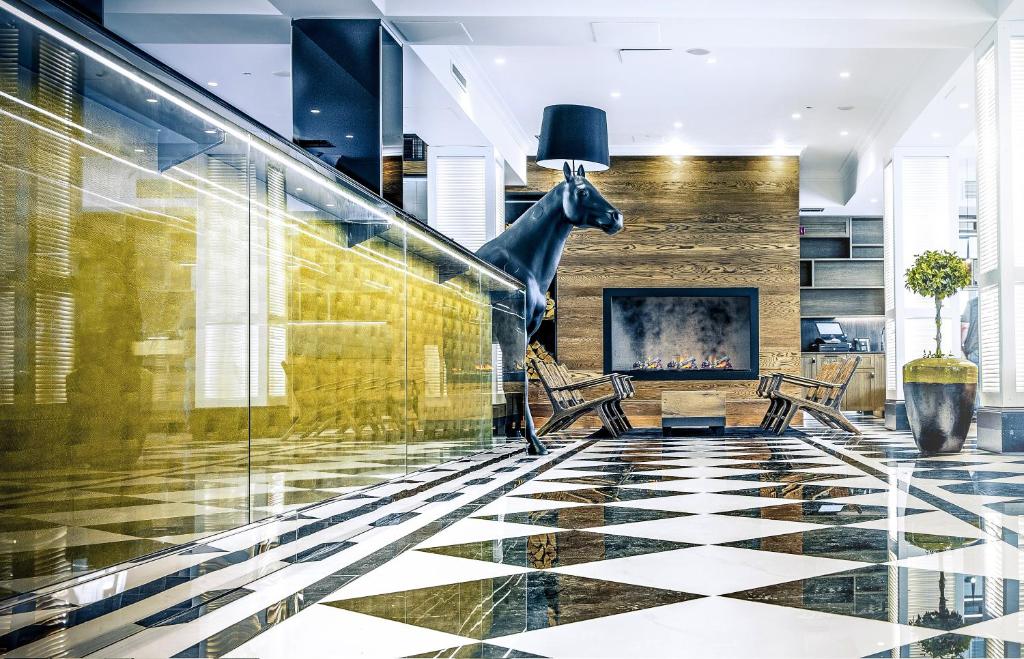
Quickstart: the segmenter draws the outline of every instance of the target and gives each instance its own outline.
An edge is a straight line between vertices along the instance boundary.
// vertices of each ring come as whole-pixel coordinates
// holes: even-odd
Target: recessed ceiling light
[[[958,104],[958,108],[962,110],[965,110],[969,108],[969,103],[965,102],[962,102]]]
[[[354,134],[349,133],[344,136],[348,139],[352,139],[354,138]]]
[[[216,81],[211,81],[213,80],[209,81],[208,80],[207,85],[210,87],[217,87],[219,83]]]
[[[217,131],[214,129],[206,129],[204,132],[207,134],[216,134]]]
[[[703,48],[691,48],[686,50],[687,53],[696,56],[704,56],[710,54],[710,50]]]
[[[158,100],[159,99],[150,97],[151,98],[146,98],[146,101],[149,103],[158,103]]]
[[[800,112],[795,112],[791,114],[791,118],[795,120],[800,120],[802,116]]]
[[[844,105],[840,106],[837,106],[837,109],[841,111],[849,111],[853,110],[855,106],[849,105]]]
[[[839,73],[839,77],[845,79],[847,79],[851,77],[851,73],[848,71],[843,71]]]
[[[849,135],[849,131],[845,130],[841,130],[839,134],[841,135],[839,136],[844,136],[844,137]]]
[[[252,74],[252,73],[247,71],[242,73],[243,76],[251,76]]]
[[[297,187],[294,189],[298,192],[302,192],[303,190],[303,188],[301,187]]]
[[[137,153],[144,153],[145,151],[144,149],[140,148],[136,148],[133,150]]]
[[[873,197],[873,198],[870,199],[871,204],[872,203],[877,203],[878,199]]]
[[[683,127],[683,123],[680,121],[675,121],[673,125],[675,127],[674,128],[678,129]]]
[[[310,108],[310,113],[314,114],[318,114],[321,112],[320,109],[316,108],[312,108],[311,110]]]
[[[503,57],[499,56],[494,59],[494,63],[498,65],[503,65],[507,62],[506,61],[505,57]]]
[[[613,98],[617,98],[621,97],[621,92],[617,91],[612,91],[609,95]]]
[[[937,139],[942,137],[941,133],[937,131],[931,132],[931,136],[933,139]]]
[[[327,203],[326,206],[329,207],[335,207],[335,204],[333,203]]]
[[[706,59],[706,64],[710,64],[709,65],[717,63],[717,58],[712,56]]]

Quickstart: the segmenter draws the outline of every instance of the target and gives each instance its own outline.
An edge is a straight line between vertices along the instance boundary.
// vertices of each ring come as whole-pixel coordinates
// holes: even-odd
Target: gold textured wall
[[[404,475],[409,471],[489,447],[506,408],[505,390],[514,392],[523,355],[502,355],[506,369],[493,368],[495,322],[522,329],[522,293],[456,250],[399,219],[377,200],[293,162],[275,148],[228,124],[208,121],[169,95],[120,76],[69,45],[12,19],[0,32],[0,183],[0,598]],[[491,305],[495,292],[506,302],[507,314]]]

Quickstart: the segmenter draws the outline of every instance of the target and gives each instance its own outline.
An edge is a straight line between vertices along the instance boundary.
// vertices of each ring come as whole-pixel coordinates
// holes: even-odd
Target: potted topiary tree
[[[943,354],[941,312],[943,301],[972,283],[970,269],[966,262],[953,252],[930,250],[917,256],[912,266],[906,273],[906,287],[916,294],[935,299],[936,350],[908,363],[903,368],[904,390],[908,419],[916,442],[922,454],[955,453],[961,450],[971,423],[976,392],[978,371],[977,366],[970,361]]]

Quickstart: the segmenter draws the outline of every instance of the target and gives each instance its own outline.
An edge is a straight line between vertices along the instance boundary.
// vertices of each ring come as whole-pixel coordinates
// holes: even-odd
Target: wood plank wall
[[[573,370],[598,374],[603,368],[602,289],[614,287],[756,287],[760,289],[760,371],[800,372],[799,209],[799,161],[797,157],[658,157],[614,157],[609,171],[588,175],[608,200],[624,213],[625,229],[612,237],[597,231],[576,231],[571,235],[559,269],[558,319],[559,357]],[[636,381],[637,397],[625,406],[635,426],[660,426],[660,395],[663,390],[724,390],[727,394],[727,413],[729,425],[757,424],[765,407],[755,396],[756,381],[645,381]],[[562,179],[562,172],[539,168],[531,159],[526,189],[546,191]],[[538,420],[550,413],[542,390],[531,387],[531,405]]]

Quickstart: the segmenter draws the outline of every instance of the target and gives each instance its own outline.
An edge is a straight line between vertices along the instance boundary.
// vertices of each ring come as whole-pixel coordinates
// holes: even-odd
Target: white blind
[[[998,284],[981,288],[979,296],[980,347],[981,359],[981,375],[982,391],[988,393],[998,393],[1000,389],[1000,347],[999,328],[1000,320],[999,297],[999,289]]]
[[[203,384],[201,389],[202,401],[208,406],[233,403],[240,404],[245,398],[247,357],[246,350],[247,343],[246,328],[245,324],[210,324],[205,327],[202,363]]]
[[[436,179],[436,217],[432,219],[437,229],[470,250],[475,250],[487,241],[487,204],[486,159],[482,156],[437,156],[435,163],[435,171],[431,173]]]
[[[884,330],[885,336],[886,368],[886,387],[888,391],[895,391],[897,386],[897,366],[896,343],[896,323],[894,319],[888,318],[885,322],[885,326]]]
[[[249,377],[248,321],[249,305],[249,217],[246,208],[233,203],[226,194],[216,197],[199,195],[199,230],[197,234],[197,250],[198,254],[196,286],[197,302],[197,406],[206,407],[244,404],[247,400],[247,381]],[[215,184],[244,196],[248,195],[248,163],[245,155],[232,154],[205,158],[207,178]]]
[[[502,352],[499,343],[492,343],[492,404],[500,404],[505,402],[503,383],[503,371]]]
[[[438,398],[446,394],[445,379],[445,374],[439,348],[437,345],[429,344],[424,346],[424,393],[427,398]]]
[[[952,210],[950,196],[950,162],[948,157],[924,156],[904,157],[902,164],[901,193],[902,215],[900,221],[903,230],[899,247],[902,264],[909,265],[917,255],[932,246],[934,239],[931,235],[931,229],[952,222]],[[912,295],[904,298],[911,305],[932,305],[930,300],[926,301],[919,297]],[[919,356],[907,354],[914,358]]]
[[[1014,330],[1015,356],[1015,387],[1017,392],[1024,392],[1024,284],[1017,283],[1014,287],[1014,317],[1015,321]]]
[[[998,157],[997,88],[995,50],[993,46],[976,62],[977,164],[978,198],[977,209],[980,269],[984,273],[999,268],[998,245]]]
[[[67,403],[66,390],[66,379],[74,365],[74,301],[70,293],[49,293],[41,292],[36,295],[35,306],[35,403],[41,404]]]
[[[1012,169],[1017,182],[1024,171],[1024,37],[1010,38],[1010,74],[1011,80],[1010,89],[1011,111],[1011,147]],[[1024,185],[1013,185],[1013,240],[1016,267],[1024,267]]]
[[[893,162],[886,164],[883,174],[883,233],[884,280],[885,284],[884,297],[885,309],[889,310],[895,307],[894,244],[894,217]]]
[[[276,167],[268,166],[266,183],[268,208],[267,266],[268,324],[268,394],[272,397],[286,396],[287,378],[282,364],[287,357],[287,250],[287,217],[284,173]]]
[[[504,231],[505,225],[505,205],[504,162],[498,158],[495,162],[495,212],[493,220],[494,227],[492,237],[496,237]]]
[[[15,359],[15,295],[13,290],[0,291],[0,405],[9,405],[14,403]]]

